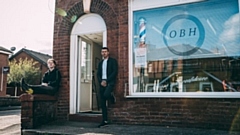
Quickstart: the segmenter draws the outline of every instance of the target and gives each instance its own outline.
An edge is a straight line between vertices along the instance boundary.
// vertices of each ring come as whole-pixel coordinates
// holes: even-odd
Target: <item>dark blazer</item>
[[[55,69],[51,71],[49,70],[46,72],[45,73],[42,79],[43,84],[44,83],[47,83],[49,87],[50,86],[57,88],[60,86],[61,79],[61,75],[60,71],[56,68]]]
[[[107,84],[111,84],[114,85],[116,81],[116,77],[118,72],[118,64],[116,60],[116,59],[109,57],[107,61],[107,81],[106,79]],[[100,84],[102,80],[102,69],[103,59],[100,63],[99,61],[97,75],[97,77]]]

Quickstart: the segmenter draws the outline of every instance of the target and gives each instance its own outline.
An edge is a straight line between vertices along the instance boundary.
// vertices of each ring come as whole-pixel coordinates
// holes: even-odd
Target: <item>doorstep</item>
[[[69,121],[84,122],[95,122],[100,123],[102,119],[102,115],[101,113],[87,112],[83,112],[85,113],[70,114],[69,115]]]

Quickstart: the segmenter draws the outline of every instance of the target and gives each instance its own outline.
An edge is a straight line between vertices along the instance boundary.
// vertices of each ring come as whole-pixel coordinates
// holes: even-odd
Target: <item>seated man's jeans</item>
[[[29,87],[33,90],[33,94],[41,94],[54,95],[58,90],[58,88],[50,86],[38,85],[29,85]]]

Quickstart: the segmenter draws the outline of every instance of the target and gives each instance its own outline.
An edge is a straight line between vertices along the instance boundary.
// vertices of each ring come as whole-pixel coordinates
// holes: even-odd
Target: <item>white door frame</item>
[[[78,73],[79,61],[80,60],[78,60],[81,55],[79,54],[78,37],[80,35],[94,33],[103,33],[103,46],[106,47],[107,45],[107,36],[106,25],[103,19],[100,15],[92,13],[88,14],[87,14],[79,18],[74,25],[71,33],[70,42],[70,69],[69,67],[70,77],[69,79],[70,83],[70,101],[69,113],[72,114],[79,112],[79,107],[80,109],[79,102],[79,95],[78,88],[80,88],[80,83],[77,83],[81,81],[78,81],[80,77],[80,73]]]

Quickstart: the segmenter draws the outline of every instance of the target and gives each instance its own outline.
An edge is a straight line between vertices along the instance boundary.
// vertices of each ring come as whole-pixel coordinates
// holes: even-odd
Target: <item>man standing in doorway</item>
[[[115,95],[114,97],[113,90],[116,82],[116,78],[118,71],[118,64],[116,60],[116,59],[109,57],[109,50],[107,47],[103,47],[101,51],[101,54],[103,58],[101,62],[98,65],[98,69],[97,76],[100,86],[101,107],[102,109],[102,121],[100,125],[98,127],[100,128],[106,126],[108,123],[108,114],[107,110],[106,101],[110,101],[113,104],[115,104],[116,100]]]

